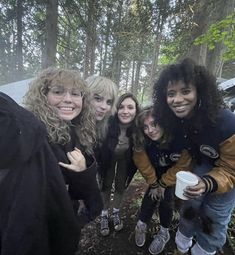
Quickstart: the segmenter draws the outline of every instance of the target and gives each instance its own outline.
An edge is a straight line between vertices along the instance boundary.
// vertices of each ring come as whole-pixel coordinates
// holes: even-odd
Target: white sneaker
[[[144,223],[138,224],[138,222],[135,228],[135,242],[138,247],[140,247],[144,246],[146,239],[147,224]]]
[[[170,239],[170,235],[168,229],[167,231],[163,231],[160,229],[158,233],[154,236],[154,240],[152,242],[149,247],[149,251],[152,255],[156,255],[160,253],[164,250],[166,244]]]

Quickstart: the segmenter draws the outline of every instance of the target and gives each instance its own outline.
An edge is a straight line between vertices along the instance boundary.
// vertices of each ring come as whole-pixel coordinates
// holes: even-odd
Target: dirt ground
[[[153,238],[154,233],[158,230],[158,221],[157,216],[151,221],[147,235],[147,239],[146,243],[144,247],[140,248],[135,245],[134,235],[134,231],[137,220],[138,212],[141,202],[142,197],[146,188],[145,181],[141,178],[136,177],[132,182],[127,191],[125,195],[125,198],[123,203],[121,216],[124,224],[124,228],[119,232],[114,231],[112,227],[112,222],[110,222],[110,235],[106,237],[101,236],[99,232],[99,218],[96,219],[96,221],[88,225],[83,229],[82,233],[82,237],[80,241],[79,255],[101,255],[99,254],[108,255],[149,255],[148,248]],[[175,229],[171,229],[171,239],[168,243],[165,249],[160,255],[172,255],[175,247],[174,240],[175,233]],[[226,243],[222,254],[227,255],[235,255],[232,250],[230,246]]]

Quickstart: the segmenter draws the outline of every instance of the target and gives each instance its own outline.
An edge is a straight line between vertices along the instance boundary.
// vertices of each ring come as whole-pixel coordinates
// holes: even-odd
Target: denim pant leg
[[[157,200],[152,200],[150,196],[149,197],[149,192],[150,188],[148,188],[142,200],[141,209],[140,208],[139,218],[142,222],[147,223],[150,221],[156,208],[159,203]]]
[[[159,210],[160,224],[165,228],[169,228],[170,225],[172,221],[174,204],[174,192],[175,188],[173,187],[168,187],[170,188],[166,188],[164,195],[164,199],[160,201]]]
[[[191,199],[189,200],[185,200],[182,204],[181,208],[180,209],[180,213],[179,230],[183,235],[189,238],[195,236],[198,223],[197,218],[194,212],[198,210],[201,206],[202,202],[202,199]],[[191,214],[190,217],[185,217],[185,211],[192,212],[192,216]]]
[[[228,224],[230,220],[232,212],[235,206],[235,187],[230,192],[222,194],[208,194],[205,198],[202,210],[205,214],[207,216],[212,220],[212,232],[208,235],[203,232],[201,228],[198,229],[196,238],[199,245],[205,250],[209,252],[215,251],[219,248],[222,248],[226,241],[227,230]]]

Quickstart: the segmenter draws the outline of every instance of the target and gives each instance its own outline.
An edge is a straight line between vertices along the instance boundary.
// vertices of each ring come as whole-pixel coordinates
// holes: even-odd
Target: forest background
[[[8,0],[0,0],[0,84],[3,84],[33,77],[41,70],[49,66],[56,66],[79,70],[84,78],[93,74],[108,76],[117,83],[120,92],[131,91],[136,95],[142,103],[151,95],[152,84],[164,66],[178,61],[185,57],[191,57],[200,64],[204,64],[217,77],[222,77],[228,79],[234,77],[235,69],[235,14],[234,10],[235,0],[120,0]]]

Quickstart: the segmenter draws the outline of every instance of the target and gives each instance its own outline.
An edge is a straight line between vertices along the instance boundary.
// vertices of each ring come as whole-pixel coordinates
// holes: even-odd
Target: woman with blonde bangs
[[[91,102],[94,108],[95,112],[96,119],[97,141],[98,144],[102,143],[107,133],[108,129],[108,120],[110,116],[115,114],[116,110],[115,104],[116,104],[117,99],[117,95],[118,93],[116,84],[111,80],[105,77],[101,76],[96,76],[95,75],[88,77],[86,80],[90,89],[91,95]]]
[[[60,166],[72,200],[84,200],[85,208],[78,214],[81,227],[93,219],[100,214],[103,205],[99,189],[96,180],[96,163],[93,153],[93,145],[96,140],[95,121],[92,107],[90,104],[90,95],[85,81],[80,77],[79,73],[73,70],[52,68],[48,68],[41,73],[35,80],[31,82],[29,90],[25,97],[24,103],[27,109],[30,111],[45,124],[48,134],[48,139],[51,147],[57,159]]]

